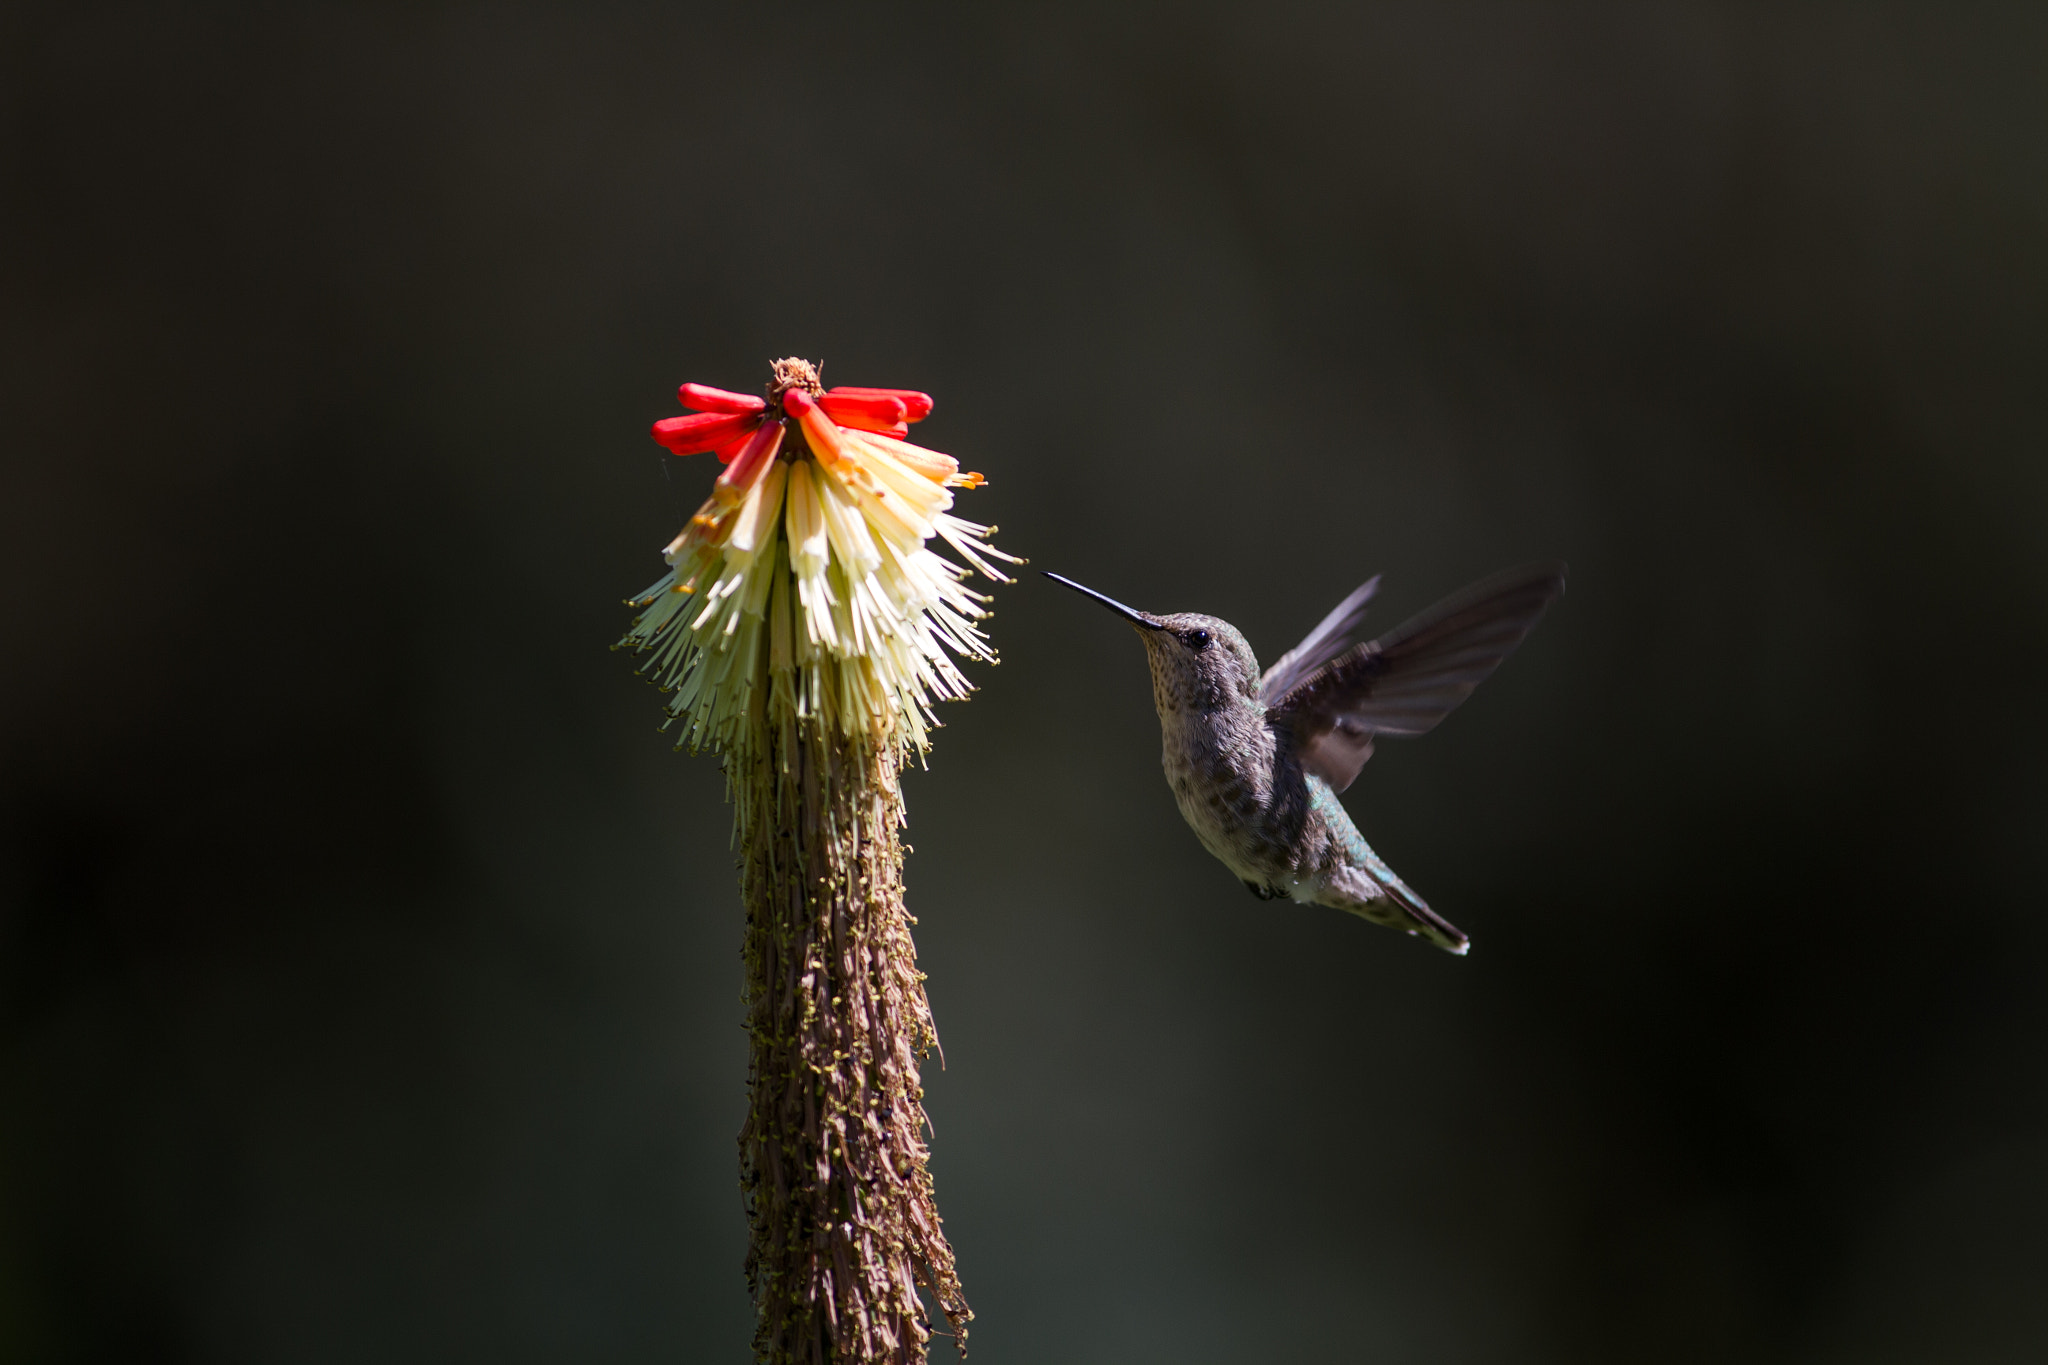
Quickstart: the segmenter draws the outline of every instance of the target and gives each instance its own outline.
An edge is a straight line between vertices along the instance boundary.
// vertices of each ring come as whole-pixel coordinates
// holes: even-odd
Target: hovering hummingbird
[[[1159,615],[1140,612],[1058,574],[1045,575],[1100,602],[1133,624],[1146,648],[1162,730],[1162,764],[1180,810],[1202,843],[1261,899],[1283,898],[1336,908],[1415,935],[1462,956],[1468,937],[1437,914],[1374,853],[1337,799],[1371,757],[1376,736],[1418,736],[1431,730],[1515,649],[1565,587],[1566,565],[1554,562],[1511,569],[1474,583],[1375,640],[1353,643],[1381,580],[1376,575],[1342,601],[1310,634],[1261,674],[1255,654],[1238,630],[1218,618],[1190,613]]]

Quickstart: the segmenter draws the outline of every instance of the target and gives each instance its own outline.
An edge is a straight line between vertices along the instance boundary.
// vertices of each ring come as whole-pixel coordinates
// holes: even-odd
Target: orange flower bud
[[[751,489],[761,473],[774,461],[784,438],[785,428],[781,422],[765,422],[751,435],[737,457],[733,459],[714,485],[714,496],[723,504],[739,501]]]
[[[830,467],[843,463],[849,457],[836,426],[808,392],[793,388],[783,392],[782,399],[785,412],[799,420],[807,442],[820,463]]]

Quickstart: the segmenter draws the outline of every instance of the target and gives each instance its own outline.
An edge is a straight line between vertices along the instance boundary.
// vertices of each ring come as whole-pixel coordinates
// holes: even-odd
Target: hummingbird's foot
[[[1244,879],[1243,884],[1258,900],[1265,901],[1287,898],[1289,894],[1286,890]]]

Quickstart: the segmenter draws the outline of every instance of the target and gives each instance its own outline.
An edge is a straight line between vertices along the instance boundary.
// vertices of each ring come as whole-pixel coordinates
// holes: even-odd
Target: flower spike
[[[994,529],[953,515],[956,490],[976,482],[951,456],[908,443],[909,424],[931,413],[930,396],[910,390],[822,390],[814,364],[794,357],[775,362],[766,400],[690,383],[678,395],[698,413],[656,422],[654,437],[677,454],[714,449],[723,463],[708,497],[664,551],[666,573],[629,603],[638,613],[622,641],[661,690],[680,746],[715,748],[724,760],[745,904],[750,1113],[741,1135],[741,1181],[749,1212],[748,1276],[757,1307],[756,1359],[809,1362],[827,1340],[834,1360],[924,1362],[938,1311],[963,1354],[971,1314],[934,1201],[919,1064],[936,1039],[903,896],[901,763],[928,748],[935,702],[963,698],[973,689],[962,665],[996,657],[981,627],[989,598],[968,586],[973,570],[1002,583],[1012,558],[989,544]]]
[[[971,687],[955,660],[994,658],[978,626],[986,601],[962,581],[976,569],[993,581],[1009,581],[999,565],[1015,561],[988,543],[993,529],[951,515],[955,489],[979,484],[952,456],[907,442],[908,424],[933,410],[930,396],[914,390],[839,388],[821,393],[814,366],[790,359],[780,362],[760,410],[703,412],[656,423],[655,437],[677,453],[716,449],[725,465],[702,508],[665,551],[670,572],[633,601],[643,611],[621,644],[649,655],[648,668],[671,694],[670,716],[683,724],[683,743],[732,751],[746,743],[749,696],[759,684],[797,716],[829,719],[849,735],[877,725],[905,750],[926,748],[932,700],[964,696]],[[692,405],[739,404],[747,396],[691,383],[678,392]],[[967,568],[938,557],[927,542],[951,547]]]

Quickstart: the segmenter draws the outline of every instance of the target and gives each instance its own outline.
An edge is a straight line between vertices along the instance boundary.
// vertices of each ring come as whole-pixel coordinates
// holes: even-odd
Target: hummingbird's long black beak
[[[1049,571],[1041,571],[1049,578],[1093,599],[1142,628],[1153,630],[1160,630],[1165,628],[1161,623],[1148,616],[1112,599],[1101,593]]]

